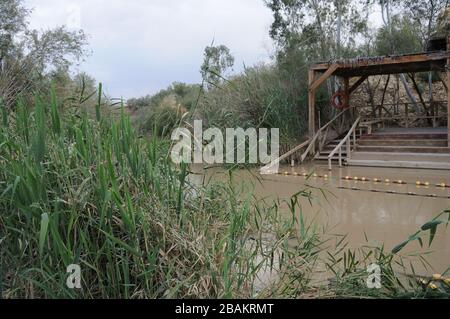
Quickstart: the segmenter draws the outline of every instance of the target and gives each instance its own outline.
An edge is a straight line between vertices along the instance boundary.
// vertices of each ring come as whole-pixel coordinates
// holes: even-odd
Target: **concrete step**
[[[328,143],[326,144],[329,145],[337,145],[343,140],[341,139],[338,139],[331,141]],[[358,135],[356,138],[358,139]],[[353,138],[352,139],[353,141]]]
[[[322,152],[325,152],[330,153],[335,149],[337,145],[335,146],[327,146],[322,149]],[[343,145],[342,150],[344,153],[346,150],[346,145]],[[354,147],[354,144],[352,142],[351,146],[353,150]]]
[[[428,139],[432,139],[447,140],[448,137],[447,134],[439,133],[392,133],[388,134],[384,133],[373,133],[375,134],[365,135],[361,136],[361,139],[368,140],[391,140],[395,139],[406,140],[413,140],[422,139],[420,140]]]
[[[364,146],[358,145],[356,148],[357,151],[364,152],[392,152],[415,153],[429,153],[433,154],[438,153],[450,154],[450,148],[448,147],[417,146]]]
[[[324,149],[319,153],[322,155],[329,155],[334,149],[334,148],[332,149],[328,149],[330,150]],[[347,149],[348,148],[344,147],[342,149],[342,155],[347,154]],[[338,151],[335,153],[337,154],[340,152]],[[353,148],[352,149],[353,151]]]
[[[413,153],[391,152],[361,152],[357,151],[352,153],[352,160],[368,160],[391,161],[405,161],[428,162],[433,162],[450,163],[450,154],[441,154],[419,153]]]
[[[411,168],[440,169],[450,170],[450,154],[441,154],[419,153],[386,152],[354,152],[351,159],[348,160],[348,165],[357,166],[389,167]]]
[[[380,167],[393,167],[404,168],[427,169],[435,169],[450,170],[450,162],[418,161],[400,161],[368,160],[359,160],[351,159],[346,162],[350,166],[357,166]]]
[[[328,161],[328,155],[330,154],[326,154],[324,155],[320,154],[319,156],[314,157],[314,160],[319,161]],[[330,160],[334,161],[338,161],[339,159],[339,155],[336,155]],[[345,160],[345,156],[343,155],[342,154],[342,158],[343,162]]]
[[[324,153],[329,154],[334,150],[334,146],[333,148],[328,148],[330,149],[325,148],[320,152],[321,154]],[[343,147],[342,148],[342,152],[343,154],[347,152],[345,151],[347,151],[345,146]],[[352,149],[353,151],[353,147],[352,145]]]
[[[361,139],[358,141],[358,145],[365,146],[415,146],[413,147],[422,146],[443,147],[447,147],[447,139],[415,139],[417,140],[409,139],[389,139],[383,140],[373,139]]]

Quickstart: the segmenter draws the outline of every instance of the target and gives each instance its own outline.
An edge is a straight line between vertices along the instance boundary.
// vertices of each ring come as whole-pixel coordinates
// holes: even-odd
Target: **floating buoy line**
[[[321,178],[328,179],[329,177],[327,174],[323,175],[315,174],[317,173],[311,174],[305,173],[291,172],[285,171],[287,172],[279,172],[276,174],[280,175],[289,176],[306,177],[304,178],[308,177]]]
[[[340,189],[358,191],[362,191],[376,193],[381,193],[399,195],[404,195],[420,197],[435,198],[437,198],[450,199],[450,196],[446,196],[434,194],[422,194],[411,192],[400,192],[393,190],[388,190],[368,189],[364,189],[356,187],[349,187],[339,186],[336,188]]]
[[[409,185],[424,186],[426,187],[433,186],[444,189],[446,188],[450,188],[450,183],[442,182],[434,185],[426,181],[417,181],[414,183],[401,180],[393,180],[386,178],[382,179],[376,178],[370,178],[353,176],[345,176],[340,179],[348,181],[371,182],[377,184],[383,183],[386,184]],[[276,174],[285,176],[310,177],[327,179],[330,177],[326,174],[322,175],[314,173],[314,174],[291,172],[286,171],[284,172],[279,172]]]
[[[425,288],[427,287],[434,290],[438,289],[438,285],[442,286],[440,287],[445,287],[450,285],[450,279],[449,277],[445,277],[440,274],[434,274],[430,277],[427,277],[411,275],[406,275],[411,278],[415,278],[419,284],[420,284]]]
[[[344,180],[351,181],[361,181],[366,182],[381,183],[390,184],[390,183],[394,184],[405,185],[427,186],[432,186],[432,184],[428,182],[421,181],[417,181],[414,183],[401,180],[380,179],[376,178],[370,179],[371,178],[346,176],[341,178]],[[434,186],[442,188],[450,188],[450,184],[449,184],[445,182],[441,182],[443,183],[434,184]]]

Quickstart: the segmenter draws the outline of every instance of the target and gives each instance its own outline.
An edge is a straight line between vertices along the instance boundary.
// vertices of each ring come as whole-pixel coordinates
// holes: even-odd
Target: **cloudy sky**
[[[111,96],[128,98],[154,93],[158,90],[166,87],[174,81],[193,83],[200,82],[199,68],[202,62],[203,49],[214,40],[216,44],[224,44],[229,47],[236,59],[235,71],[242,69],[242,64],[251,65],[260,61],[269,61],[273,48],[268,32],[272,19],[270,11],[264,6],[263,0],[25,0],[26,5],[34,9],[30,21],[30,27],[37,29],[46,29],[61,25],[67,25],[71,28],[81,26],[89,36],[90,48],[93,52],[79,68],[87,72],[103,83]]]

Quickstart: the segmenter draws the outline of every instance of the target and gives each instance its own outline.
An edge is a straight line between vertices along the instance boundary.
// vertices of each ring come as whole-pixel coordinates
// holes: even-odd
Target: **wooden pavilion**
[[[317,161],[327,161],[330,171],[333,163],[340,165],[441,169],[450,170],[450,102],[448,90],[450,89],[450,36],[446,38],[435,38],[430,43],[428,52],[414,54],[350,59],[317,63],[311,66],[309,72],[309,139],[281,156],[272,163],[261,170],[270,173],[274,165],[287,160],[293,165],[304,161],[310,155]],[[423,100],[424,114],[418,111],[417,102],[413,111],[408,103],[404,103],[402,111],[397,104],[390,112],[385,105],[379,106],[377,111],[372,110],[369,116],[351,104],[351,94],[370,76],[397,74],[407,74],[434,71],[446,73],[447,77],[443,82],[447,90],[447,101],[430,101],[427,109]],[[319,87],[332,76],[340,78],[343,85],[339,92],[341,112],[320,128],[316,119],[316,93]],[[348,128],[330,138],[330,128],[338,126],[338,122],[343,123],[348,122]]]
[[[316,104],[315,100],[316,92],[320,85],[332,76],[337,76],[342,78],[344,83],[343,98],[345,107],[349,107],[350,99],[351,94],[370,76],[434,71],[447,72],[447,87],[450,87],[450,47],[450,37],[448,38],[446,49],[432,52],[405,55],[367,58],[361,58],[324,63],[319,63],[312,65],[309,71],[309,133],[312,138],[316,132]],[[447,122],[450,123],[450,99],[447,99]],[[450,148],[450,125],[447,124],[447,144]],[[353,82],[352,86],[349,82]]]

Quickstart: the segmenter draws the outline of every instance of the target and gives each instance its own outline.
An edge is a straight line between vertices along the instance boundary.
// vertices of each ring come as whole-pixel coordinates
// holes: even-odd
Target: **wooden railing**
[[[363,121],[370,121],[379,120],[383,125],[386,124],[394,123],[401,126],[407,127],[418,120],[427,120],[430,126],[436,126],[440,124],[439,121],[445,122],[447,118],[447,101],[432,101],[434,102],[401,103],[377,105],[373,107],[368,106],[360,109]]]
[[[348,109],[347,109],[343,111],[342,111],[326,124],[321,128],[318,131],[311,140],[308,147],[302,155],[301,158],[301,162],[303,162],[307,156],[311,153],[315,153],[315,151],[317,148],[320,152],[326,142],[328,135],[328,130],[330,126],[348,111]]]
[[[279,164],[284,160],[307,147],[306,151],[302,155],[300,158],[300,163],[302,163],[305,159],[311,152],[315,152],[316,147],[320,151],[323,147],[327,141],[328,131],[331,125],[344,115],[348,110],[347,108],[346,110],[342,111],[331,120],[322,127],[317,132],[312,139],[307,140],[281,156],[269,164],[261,168],[260,171],[263,174],[269,174],[273,173],[274,167]]]
[[[309,139],[288,152],[281,156],[276,159],[269,164],[261,168],[260,172],[262,173],[260,174],[271,174],[275,172],[273,172],[274,166],[278,165],[279,163],[292,155],[306,147],[309,143]]]
[[[332,168],[332,160],[334,156],[337,152],[339,152],[338,157],[339,162],[339,166],[342,166],[342,148],[345,143],[346,145],[347,151],[346,155],[347,154],[346,158],[349,159],[351,158],[351,138],[353,138],[353,144],[355,147],[356,143],[356,130],[361,120],[361,117],[358,117],[358,118],[350,129],[348,133],[347,134],[336,147],[329,155],[328,158],[328,162],[329,170],[333,169]]]

